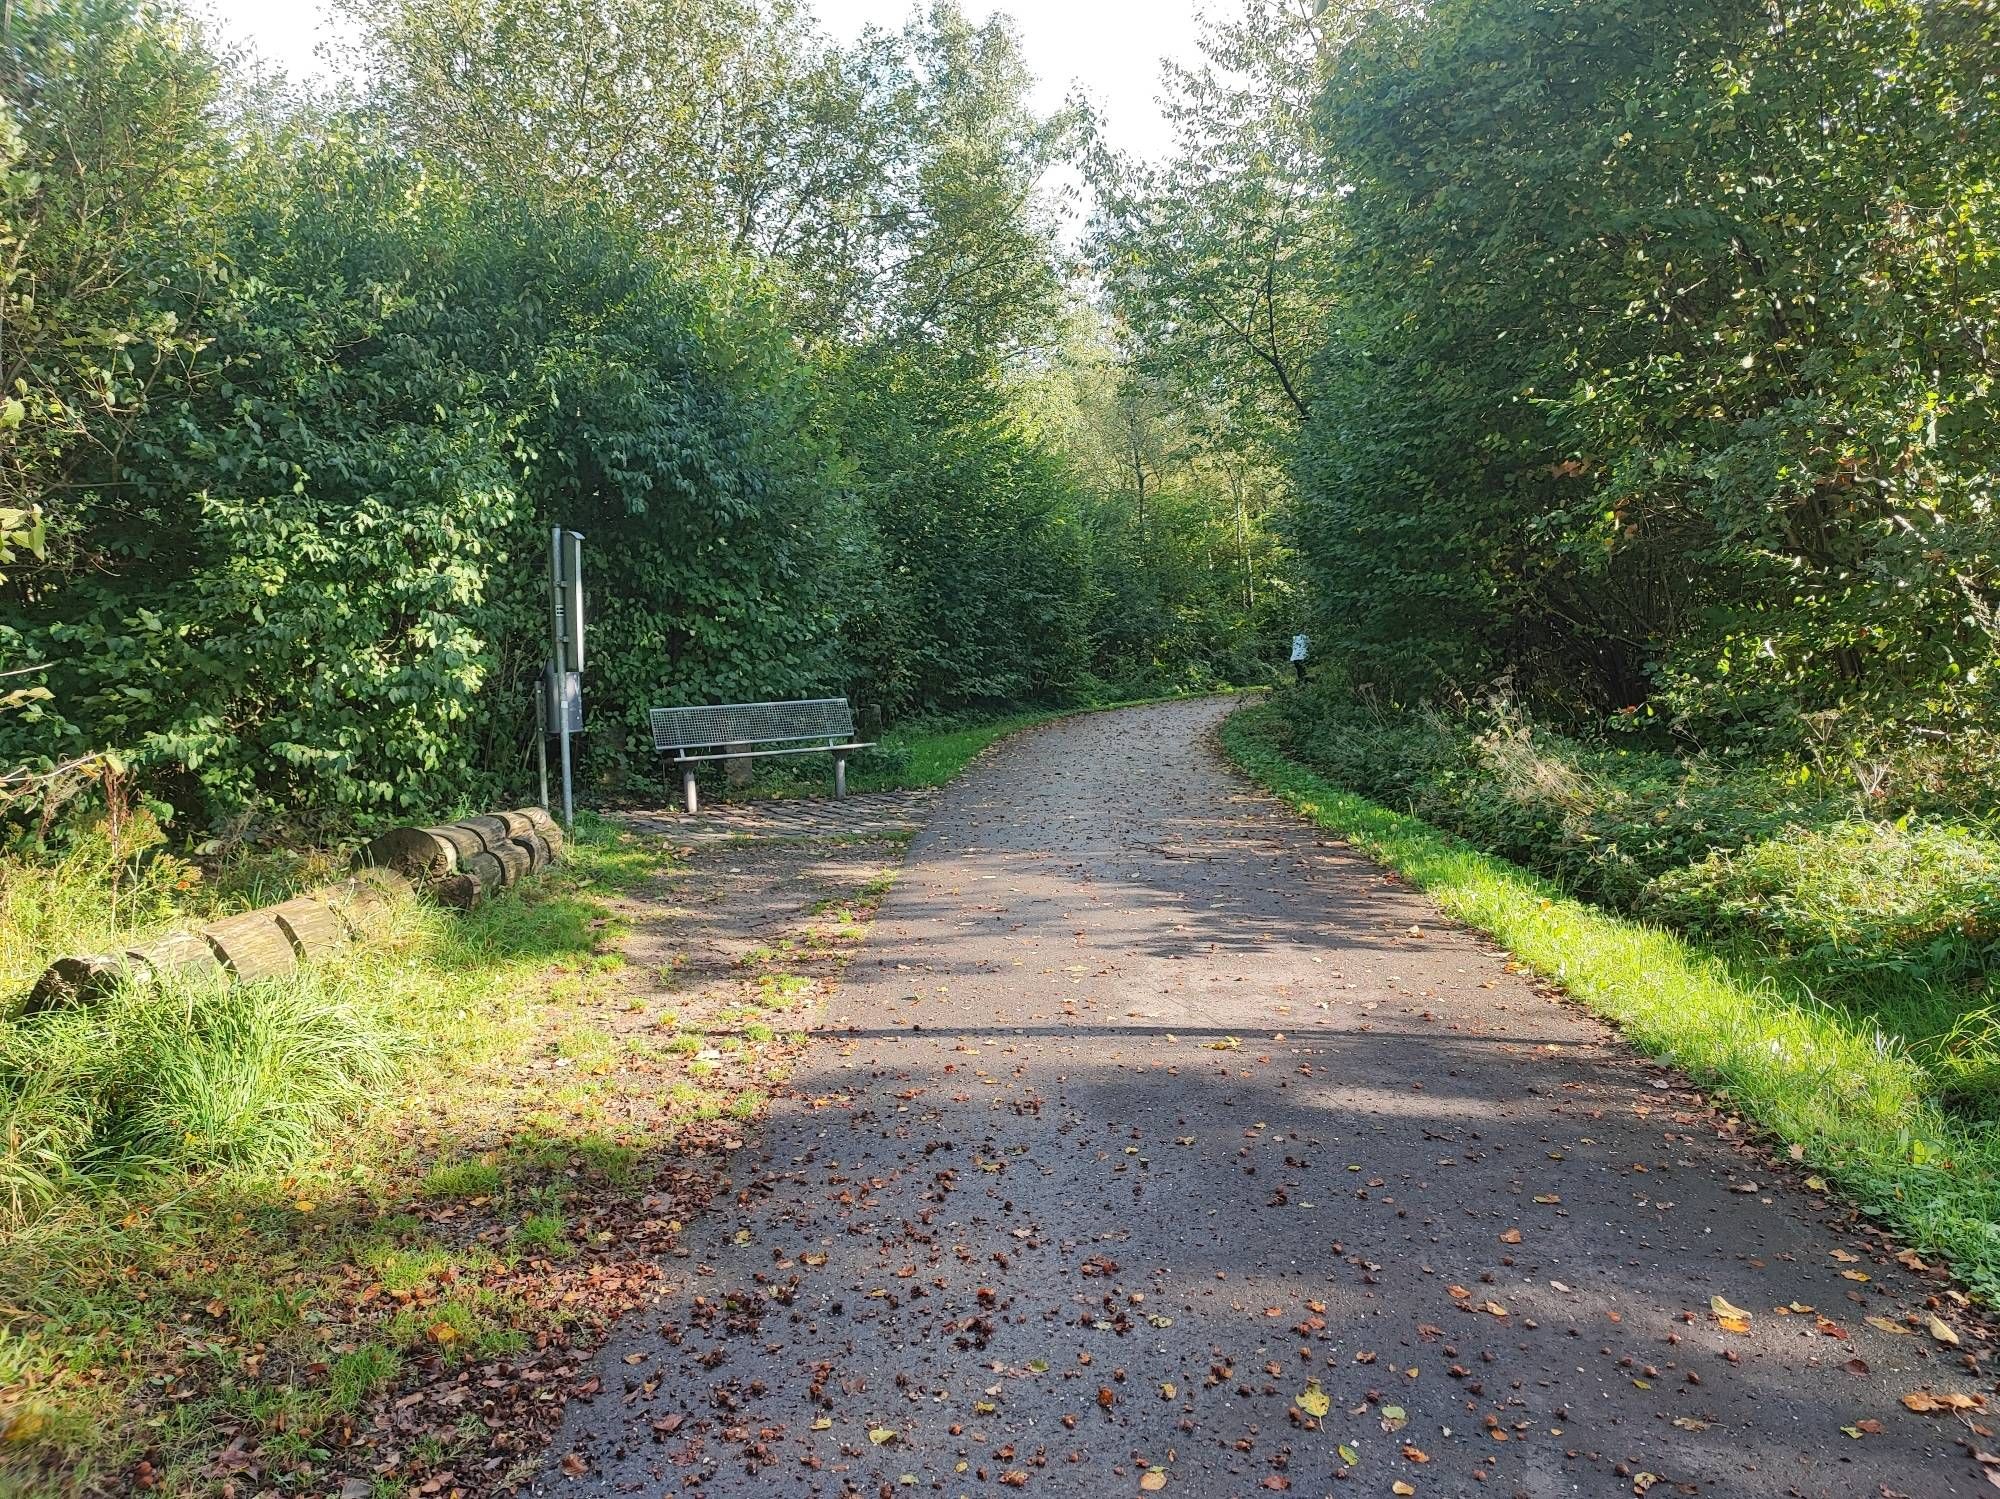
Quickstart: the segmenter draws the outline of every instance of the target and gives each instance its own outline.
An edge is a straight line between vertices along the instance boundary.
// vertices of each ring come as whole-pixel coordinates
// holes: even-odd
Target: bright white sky
[[[966,11],[977,17],[999,8],[1016,18],[1029,62],[1040,79],[1038,103],[1046,109],[1058,104],[1075,84],[1101,108],[1112,143],[1139,155],[1158,155],[1170,143],[1155,102],[1161,57],[1193,58],[1196,0],[999,0],[965,0]],[[323,0],[207,0],[230,36],[251,43],[261,55],[294,77],[305,78],[324,72],[314,50],[325,35],[326,20]],[[832,33],[847,39],[871,22],[894,30],[912,10],[913,0],[818,0],[814,7]]]

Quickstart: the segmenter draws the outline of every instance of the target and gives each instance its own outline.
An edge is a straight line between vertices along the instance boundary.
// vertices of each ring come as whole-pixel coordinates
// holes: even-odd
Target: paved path
[[[688,845],[781,839],[802,840],[835,837],[879,837],[913,832],[921,827],[938,793],[931,788],[907,791],[858,793],[837,801],[827,798],[771,799],[753,802],[709,804],[692,816],[676,806],[635,808],[617,814],[620,820],[637,831],[659,836],[673,843]]]
[[[1991,1387],[1921,1331],[1892,1336],[1862,1318],[1902,1320],[1944,1285],[1906,1270],[1838,1227],[1838,1213],[1733,1142],[1694,1096],[1370,865],[1231,778],[1208,741],[1227,704],[1201,701],[1068,719],[1013,740],[945,794],[828,1017],[810,1063],[735,1168],[736,1202],[690,1228],[675,1295],[625,1323],[597,1365],[604,1392],[574,1406],[540,1485],[544,1492],[742,1495],[1123,1495],[1256,1494],[1937,1496],[1990,1492],[1953,1421],[1900,1408],[1904,1392]],[[1752,1314],[1749,1333],[1728,1332],[1710,1312],[1715,1294]]]

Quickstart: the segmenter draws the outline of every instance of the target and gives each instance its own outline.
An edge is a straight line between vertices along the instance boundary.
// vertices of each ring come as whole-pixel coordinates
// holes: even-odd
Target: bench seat
[[[692,813],[699,808],[693,768],[697,763],[805,753],[828,753],[834,756],[834,793],[837,798],[846,794],[846,759],[850,752],[873,747],[874,741],[855,741],[851,709],[845,697],[790,701],[654,708],[648,714],[655,750],[680,768],[685,808]]]

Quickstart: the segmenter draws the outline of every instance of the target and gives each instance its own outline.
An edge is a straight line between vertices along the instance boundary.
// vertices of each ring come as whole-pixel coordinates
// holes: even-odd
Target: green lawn
[[[1847,1193],[1865,1212],[1896,1229],[1918,1251],[1944,1257],[1982,1298],[2000,1304],[2000,1141],[1942,1111],[1912,1057],[1851,1014],[1813,1001],[1795,988],[1665,931],[1573,899],[1552,883],[1429,825],[1341,788],[1285,757],[1272,738],[1273,711],[1263,707],[1234,715],[1223,728],[1224,744],[1238,764],[1303,814],[1423,888],[1448,914],[1495,937],[1521,961],[1621,1028],[1639,1049],[1687,1072],[1787,1145],[1796,1145],[1813,1178]]]

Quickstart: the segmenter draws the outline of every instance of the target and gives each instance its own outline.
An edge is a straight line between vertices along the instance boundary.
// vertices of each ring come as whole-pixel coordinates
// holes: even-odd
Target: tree
[[[1362,678],[1401,695],[1471,688],[1500,673],[1539,702],[1583,715],[1659,701],[1706,731],[1759,732],[1826,709],[1872,717],[1986,711],[1991,583],[1995,276],[1995,19],[1991,8],[1859,3],[1687,10],[1511,0],[1376,15],[1341,56],[1322,105],[1329,178],[1348,186],[1335,308],[1299,466],[1302,553]]]
[[[1198,66],[1166,65],[1163,109],[1176,138],[1173,152],[1157,165],[1123,159],[1100,146],[1092,154],[1091,175],[1101,200],[1092,243],[1112,304],[1130,329],[1138,364],[1193,406],[1226,415],[1229,443],[1239,451],[1279,452],[1311,407],[1310,365],[1329,318],[1332,270],[1339,246],[1336,185],[1327,181],[1314,113],[1330,54],[1350,24],[1347,12],[1320,0],[1249,0],[1237,15],[1204,23]]]

